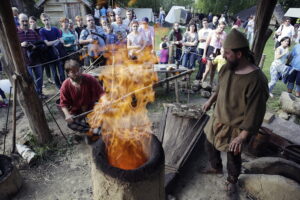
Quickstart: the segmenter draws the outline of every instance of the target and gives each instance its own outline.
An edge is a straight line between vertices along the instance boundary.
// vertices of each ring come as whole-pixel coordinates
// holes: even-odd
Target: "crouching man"
[[[219,74],[219,84],[217,90],[203,106],[203,110],[206,111],[216,102],[214,111],[204,130],[207,138],[206,143],[206,148],[211,166],[208,170],[215,173],[222,173],[222,161],[220,155],[220,151],[227,152],[227,165],[228,175],[226,183],[226,187],[227,191],[230,196],[236,194],[236,185],[241,169],[241,152],[244,144],[250,136],[257,133],[262,123],[266,109],[266,104],[268,97],[268,81],[264,74],[254,63],[254,59],[249,49],[249,45],[247,40],[243,34],[234,29],[228,35],[223,43],[224,53],[224,57],[227,62],[222,68]]]
[[[90,128],[84,117],[78,118],[74,118],[74,116],[93,109],[94,105],[102,95],[104,92],[97,79],[87,74],[82,74],[79,62],[75,60],[71,59],[65,62],[65,68],[68,78],[64,81],[60,90],[60,105],[63,112],[69,128],[75,131],[82,132],[82,133],[93,132]]]

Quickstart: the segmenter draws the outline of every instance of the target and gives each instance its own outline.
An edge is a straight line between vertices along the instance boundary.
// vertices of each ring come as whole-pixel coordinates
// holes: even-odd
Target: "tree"
[[[226,12],[235,14],[241,10],[248,8],[256,4],[256,0],[225,0],[221,1],[217,0],[196,0],[195,3],[195,8],[199,10],[199,11],[203,13],[207,13],[211,12],[217,14],[223,13]]]

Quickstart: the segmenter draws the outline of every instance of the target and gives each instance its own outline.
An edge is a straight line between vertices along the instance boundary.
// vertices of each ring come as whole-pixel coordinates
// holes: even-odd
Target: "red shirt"
[[[73,85],[72,84],[70,79],[66,79],[63,83],[60,89],[60,106],[68,108],[69,112],[72,114],[79,114],[86,111],[90,110],[93,108],[94,104],[101,96],[104,92],[97,79],[96,80],[93,76],[86,74],[82,74],[82,78],[80,86],[80,90]]]

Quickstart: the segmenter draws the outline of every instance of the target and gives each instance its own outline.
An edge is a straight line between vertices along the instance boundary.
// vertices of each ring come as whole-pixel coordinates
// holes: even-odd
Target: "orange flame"
[[[106,93],[101,98],[91,114],[88,115],[89,123],[93,129],[101,126],[102,130],[102,138],[106,145],[106,148],[108,160],[111,165],[123,169],[128,170],[137,168],[144,164],[148,159],[150,150],[150,145],[151,123],[147,115],[147,111],[146,107],[149,102],[153,102],[155,94],[152,86],[158,80],[157,75],[153,70],[151,63],[153,56],[148,50],[135,61],[130,61],[127,57],[127,51],[120,47],[107,47],[118,51],[112,52],[106,54],[109,63],[118,63],[122,62],[122,64],[109,65],[104,68],[99,77],[103,82]]]

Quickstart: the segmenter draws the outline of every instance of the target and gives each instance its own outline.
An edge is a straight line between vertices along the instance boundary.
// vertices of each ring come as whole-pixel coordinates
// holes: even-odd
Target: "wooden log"
[[[288,113],[293,114],[300,116],[300,100],[295,97],[295,96],[291,94],[286,92],[282,92],[280,98],[280,105],[281,103],[282,110]]]
[[[245,168],[245,173],[250,174],[262,174],[277,175],[281,175],[285,177],[289,178],[300,183],[300,173],[299,175],[300,169],[300,165],[292,161],[287,160],[282,158],[274,157],[263,157],[261,158],[255,159],[249,162],[247,162],[243,163],[243,168]]]
[[[22,179],[16,167],[12,165],[11,160],[9,157],[2,155],[0,155],[0,170],[2,173],[2,175],[0,175],[0,199],[3,200],[10,200],[12,196],[16,194],[20,189],[22,185]]]
[[[277,0],[272,0],[264,1],[260,0],[262,1],[258,1],[256,14],[255,21],[254,39],[253,43],[252,50],[254,52],[255,62],[258,66],[266,43],[268,39],[271,35],[272,34],[272,30],[268,28],[273,12],[277,2]]]
[[[23,55],[21,51],[20,42],[17,35],[12,13],[10,1],[2,1],[0,8],[0,33],[1,37],[0,42],[3,49],[5,55],[10,55],[3,58],[7,61],[3,62],[5,70],[10,73],[8,73],[9,78],[12,82],[12,76],[15,72],[17,76],[18,88],[18,99],[21,106],[28,119],[31,130],[33,134],[37,136],[38,143],[44,144],[49,142],[51,138],[50,130],[49,129],[43,109],[42,104],[35,91],[34,85],[32,80],[28,74],[23,57]]]

